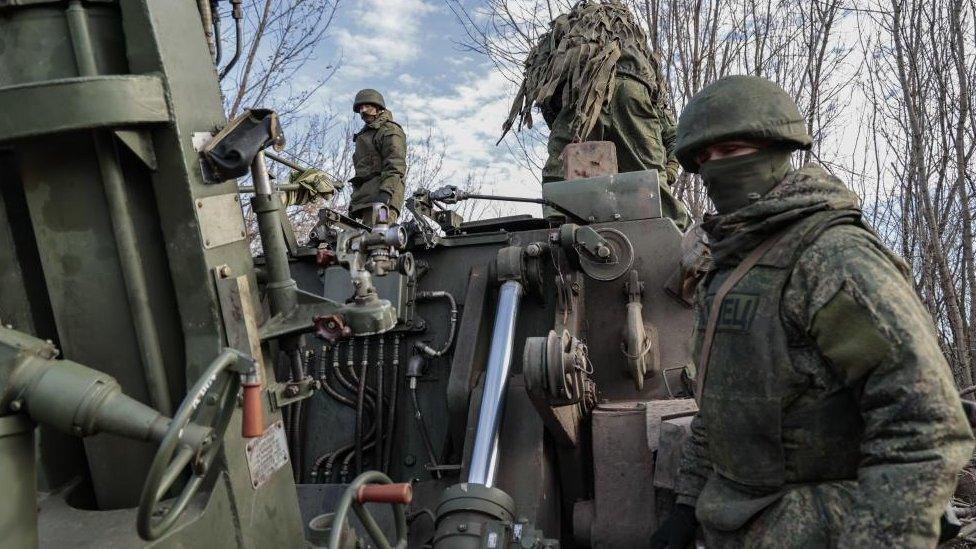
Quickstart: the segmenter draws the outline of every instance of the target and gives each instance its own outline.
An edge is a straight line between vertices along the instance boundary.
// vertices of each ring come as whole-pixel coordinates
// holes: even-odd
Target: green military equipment
[[[360,107],[365,104],[371,104],[379,107],[384,110],[386,107],[384,99],[381,93],[374,89],[363,89],[358,91],[354,99],[353,106],[353,111],[358,113]]]
[[[661,168],[547,184],[543,199],[462,193],[455,187],[418,191],[403,205],[404,135],[387,110],[358,134],[352,217],[322,205],[310,236],[296,235],[284,214],[290,190],[327,197],[338,185],[321,172],[274,155],[287,141],[273,109],[252,108],[227,121],[217,82],[241,55],[243,36],[232,60],[214,67],[205,26],[219,45],[220,13],[206,1],[0,2],[0,205],[0,483],[6,491],[0,518],[3,543],[19,547],[354,547],[371,541],[377,547],[633,547],[644,544],[684,486],[676,466],[696,408],[686,376],[694,315],[670,285],[682,257],[682,233],[668,214]],[[466,221],[455,204],[466,199],[535,202],[563,214],[565,224],[526,215]],[[749,230],[716,242],[716,263],[728,261],[761,234]],[[715,236],[767,209],[760,200],[708,226]],[[943,485],[923,470],[907,485],[912,502]],[[841,298],[814,323],[821,338],[852,303]],[[630,86],[648,75],[618,60],[616,86]],[[280,186],[269,176],[266,159],[283,162],[296,172]],[[826,355],[839,362],[851,361],[851,348],[834,345]],[[939,436],[955,433],[952,416],[929,430]],[[885,330],[895,343],[927,335]],[[842,209],[848,196],[830,195],[823,200]],[[400,206],[411,209],[413,220],[397,224]],[[230,13],[241,28],[241,3],[233,0]],[[925,379],[947,391],[941,373]],[[937,350],[926,349],[927,364],[938,364]],[[871,360],[885,363],[883,349],[874,349]],[[255,217],[257,229],[245,223],[244,210]],[[891,293],[890,307],[909,302]],[[862,318],[857,333],[872,335]],[[231,178],[249,175],[249,188]]]
[[[806,124],[793,99],[776,83],[759,77],[742,75],[724,77],[703,88],[690,100],[683,110],[679,119],[675,154],[686,171],[697,173],[700,168],[694,155],[705,146],[722,141],[741,139],[780,142],[797,149],[809,149],[812,143]]]

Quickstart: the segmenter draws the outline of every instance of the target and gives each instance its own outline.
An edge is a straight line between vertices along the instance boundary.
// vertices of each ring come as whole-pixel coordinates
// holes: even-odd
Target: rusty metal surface
[[[690,434],[690,423],[693,416],[689,415],[663,421],[660,425],[660,437],[655,460],[654,473],[654,487],[674,491],[676,484],[678,470],[682,449],[685,441]]]
[[[580,143],[572,143],[565,146],[561,155],[566,180],[585,178],[606,175],[616,174],[618,170],[615,144],[610,141],[587,141]]]

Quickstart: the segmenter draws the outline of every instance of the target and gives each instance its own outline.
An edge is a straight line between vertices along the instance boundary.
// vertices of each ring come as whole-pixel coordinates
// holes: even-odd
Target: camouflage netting
[[[519,128],[532,126],[532,107],[539,106],[548,123],[563,108],[572,108],[575,113],[572,130],[576,141],[583,141],[596,124],[601,109],[611,96],[617,74],[625,74],[647,85],[655,102],[663,102],[660,91],[664,89],[656,59],[648,48],[646,36],[633,19],[629,10],[618,0],[580,0],[569,13],[561,15],[552,22],[548,33],[544,34],[526,58],[523,82],[513,102],[509,116],[503,126],[503,137],[519,117]]]

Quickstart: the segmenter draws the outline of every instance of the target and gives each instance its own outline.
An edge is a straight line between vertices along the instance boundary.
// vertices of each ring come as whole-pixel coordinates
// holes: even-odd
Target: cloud
[[[350,24],[337,30],[334,35],[335,44],[342,50],[347,77],[393,70],[397,66],[417,59],[421,55],[422,21],[425,15],[436,12],[437,8],[423,0],[360,0],[346,17]]]
[[[398,119],[402,120],[409,132],[420,134],[430,128],[448,144],[444,163],[445,171],[459,178],[468,173],[483,171],[489,183],[493,184],[493,193],[527,196],[539,196],[540,188],[534,175],[514,161],[506,147],[495,145],[501,133],[501,126],[507,115],[515,91],[514,85],[489,66],[485,65],[479,70],[456,74],[457,84],[433,93],[413,92],[399,95],[393,108]]]

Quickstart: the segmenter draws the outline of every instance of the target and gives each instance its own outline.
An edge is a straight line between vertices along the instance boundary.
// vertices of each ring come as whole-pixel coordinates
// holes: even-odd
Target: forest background
[[[936,322],[941,343],[961,390],[973,386],[976,351],[976,262],[973,225],[976,202],[976,113],[971,92],[976,76],[976,0],[626,0],[660,58],[676,113],[702,87],[726,74],[756,74],[777,81],[796,98],[815,143],[811,152],[798,154],[795,163],[817,161],[846,182],[862,199],[865,216],[883,240],[909,263],[917,292]],[[524,56],[554,17],[570,8],[572,0],[243,0],[244,49],[238,62],[220,82],[229,117],[252,105],[273,107],[281,114],[292,158],[322,168],[340,180],[351,178],[352,136],[362,124],[350,110],[351,95],[360,87],[379,87],[408,135],[408,186],[412,189],[450,184],[490,193],[538,196],[547,132],[543,121],[494,145],[520,78]],[[676,184],[677,193],[698,218],[711,207],[698,179],[683,173]],[[466,205],[467,218],[496,216],[522,211],[491,201]],[[234,49],[233,27],[227,2],[219,2],[225,61]],[[314,224],[318,203],[289,212],[300,233]],[[341,208],[349,190],[337,195],[332,204]]]

